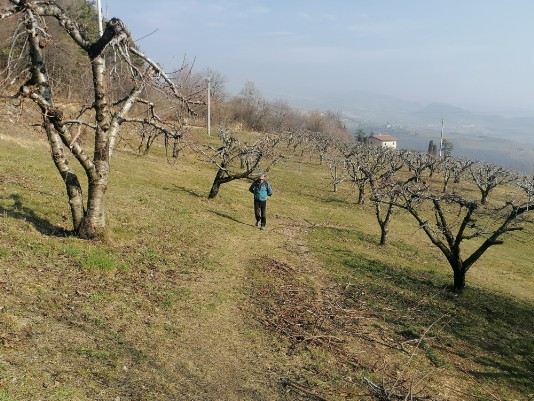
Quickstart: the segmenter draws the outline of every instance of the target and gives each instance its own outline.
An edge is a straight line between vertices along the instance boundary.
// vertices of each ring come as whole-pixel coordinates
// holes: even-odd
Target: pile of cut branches
[[[362,349],[354,349],[354,339],[358,337],[362,348],[371,342],[407,353],[400,345],[386,343],[380,338],[380,333],[373,333],[365,322],[376,320],[377,316],[368,310],[364,301],[354,297],[354,292],[338,286],[327,286],[317,289],[310,280],[308,272],[271,258],[263,258],[259,264],[259,279],[253,280],[253,301],[259,312],[259,319],[264,327],[289,342],[287,351],[289,355],[305,354],[311,349],[326,351],[332,356],[331,365],[323,366],[320,371],[310,376],[306,373],[310,368],[304,365],[291,374],[286,371],[281,383],[285,390],[299,393],[299,399],[329,400],[317,390],[320,381],[323,393],[327,387],[334,399],[367,399],[379,401],[418,400],[435,400],[431,397],[412,395],[413,383],[400,377],[394,377],[377,367],[379,362],[360,361],[355,355]],[[383,378],[383,383],[379,385],[375,384],[369,379],[353,381],[339,380],[339,377],[362,377],[365,372],[376,372]],[[317,381],[317,376],[323,376],[322,380]]]

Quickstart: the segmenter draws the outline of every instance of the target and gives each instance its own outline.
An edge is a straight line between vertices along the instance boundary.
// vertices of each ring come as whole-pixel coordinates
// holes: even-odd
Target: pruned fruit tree
[[[102,35],[84,25],[79,15],[73,16],[56,0],[3,0],[4,8],[0,11],[1,25],[12,27],[13,32],[7,58],[3,62],[3,96],[20,105],[30,102],[38,109],[42,118],[40,124],[50,146],[53,161],[65,185],[72,217],[73,233],[81,238],[92,239],[101,238],[106,228],[106,214],[105,201],[111,169],[111,159],[123,126],[130,124],[149,126],[158,131],[166,138],[178,139],[180,134],[172,118],[168,120],[156,113],[158,104],[165,104],[168,111],[172,104],[176,111],[194,113],[193,106],[202,102],[183,97],[176,84],[160,66],[146,55],[135,45],[125,24],[119,18],[112,18],[105,23]],[[72,82],[69,86],[69,96],[73,90],[78,92],[81,105],[75,112],[60,101],[58,82],[65,78],[54,76],[58,68],[50,68],[49,47],[77,47],[79,57],[65,59],[63,63],[77,63],[84,72],[79,75],[79,82]],[[79,178],[71,165],[73,161],[81,166],[87,177],[87,188],[82,188]],[[81,141],[81,130],[85,135]]]

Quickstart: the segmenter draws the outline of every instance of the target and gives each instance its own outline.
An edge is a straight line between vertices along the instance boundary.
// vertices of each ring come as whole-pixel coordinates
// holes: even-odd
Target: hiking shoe
[[[259,221],[257,221],[256,226],[259,228],[261,228],[261,222]]]
[[[260,228],[261,230],[265,230],[265,226],[261,226]]]

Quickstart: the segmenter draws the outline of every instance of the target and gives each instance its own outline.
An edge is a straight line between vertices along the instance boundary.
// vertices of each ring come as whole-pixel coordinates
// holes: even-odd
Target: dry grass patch
[[[528,395],[528,374],[532,366],[531,304],[515,299],[514,284],[521,287],[526,300],[532,281],[528,235],[509,249],[507,244],[481,261],[480,274],[489,276],[487,281],[468,279],[468,290],[459,300],[444,288],[451,282],[447,265],[405,213],[399,213],[392,224],[391,244],[378,248],[378,227],[370,205],[357,206],[355,190],[346,184],[336,194],[331,191],[326,166],[318,166],[318,158],[287,153],[285,159],[268,173],[275,192],[268,206],[267,231],[255,229],[248,181],[225,184],[216,200],[206,200],[216,167],[187,150],[172,165],[163,160],[164,148],[156,145],[150,155],[140,157],[131,146],[115,150],[107,201],[108,234],[102,242],[82,241],[67,235],[70,228],[69,211],[64,187],[42,141],[30,146],[0,139],[2,149],[0,188],[0,401],[20,401],[28,399],[57,400],[235,400],[373,400],[384,389],[392,397],[412,393],[441,400],[512,399]],[[497,286],[503,274],[511,274],[507,286]],[[216,144],[216,138],[194,138]],[[491,258],[502,258],[504,268]]]
[[[427,376],[432,366],[423,361],[425,351],[421,350],[422,339],[417,343],[394,334],[383,322],[383,317],[368,305],[364,298],[357,295],[350,286],[343,287],[332,282],[324,283],[325,287],[315,287],[309,280],[309,271],[303,266],[296,267],[273,259],[258,260],[256,269],[251,269],[251,299],[260,313],[260,322],[275,338],[273,347],[279,347],[285,354],[284,366],[277,366],[280,390],[286,393],[286,399],[296,400],[305,399],[332,400],[360,399],[393,400],[402,399],[409,394],[425,399],[431,399],[421,395],[432,391],[432,379]],[[380,398],[380,391],[386,394],[388,398]],[[378,387],[372,387],[376,381]]]

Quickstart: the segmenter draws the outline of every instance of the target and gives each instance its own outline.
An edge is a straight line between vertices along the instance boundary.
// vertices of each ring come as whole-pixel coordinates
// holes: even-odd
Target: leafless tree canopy
[[[235,132],[226,127],[220,127],[218,133],[222,143],[220,147],[216,148],[209,145],[201,147],[196,146],[196,150],[204,156],[213,164],[218,168],[208,198],[213,199],[218,195],[221,185],[239,179],[251,179],[260,172],[264,173],[268,172],[271,168],[279,159],[280,155],[276,153],[276,147],[280,141],[279,137],[271,135],[262,135],[252,143],[247,143],[239,140]]]
[[[358,204],[363,204],[366,188],[370,189],[370,196],[381,231],[380,245],[386,243],[389,231],[389,224],[396,209],[403,209],[409,212],[430,240],[443,254],[453,270],[455,290],[461,291],[465,285],[465,274],[482,255],[493,246],[502,244],[513,232],[523,230],[526,224],[532,224],[526,213],[532,210],[533,188],[533,178],[489,163],[454,158],[450,156],[440,158],[431,154],[373,147],[356,140],[351,143],[337,144],[331,136],[326,139],[320,135],[312,135],[310,140],[314,142],[317,154],[331,152],[327,159],[334,191],[343,180],[346,173],[358,188]],[[465,254],[468,247],[469,253]]]
[[[174,108],[194,114],[193,106],[202,102],[185,97],[174,82],[161,67],[134,46],[127,28],[117,17],[109,20],[101,37],[94,37],[77,18],[71,16],[55,1],[10,0],[11,6],[3,10],[0,15],[3,20],[15,20],[12,41],[12,51],[5,62],[5,85],[12,98],[32,101],[40,110],[42,117],[42,125],[52,149],[53,160],[66,185],[72,216],[74,231],[82,238],[95,238],[102,235],[106,224],[104,203],[110,172],[110,160],[124,123],[148,125],[170,139],[180,135],[175,124],[170,124],[156,112],[156,101],[164,99],[174,104]],[[69,113],[67,109],[60,106],[54,90],[55,69],[49,64],[46,49],[58,40],[65,40],[84,54],[82,67],[90,72],[90,103],[81,106],[77,113]],[[69,162],[69,156],[73,157],[84,170],[88,178],[87,199],[85,203],[79,180]],[[92,131],[91,150],[81,140],[80,133],[82,129]],[[87,81],[79,80],[72,88],[83,93]],[[50,28],[54,24],[58,25],[65,35],[56,37]],[[74,58],[66,63],[78,61]],[[144,110],[142,117],[138,110]]]
[[[443,189],[438,180],[408,180],[396,189],[397,200],[388,200],[397,206],[405,209],[412,215],[433,244],[443,253],[452,268],[454,275],[454,288],[460,292],[465,286],[465,274],[491,246],[504,244],[504,238],[515,231],[523,230],[525,224],[533,224],[526,215],[532,208],[532,199],[513,188],[516,181],[520,187],[526,181],[517,181],[517,175],[497,166],[491,166],[485,163],[475,162],[470,167],[470,181],[464,183],[462,188],[449,188]],[[464,255],[468,241],[470,252]],[[496,188],[500,188],[499,194]]]

